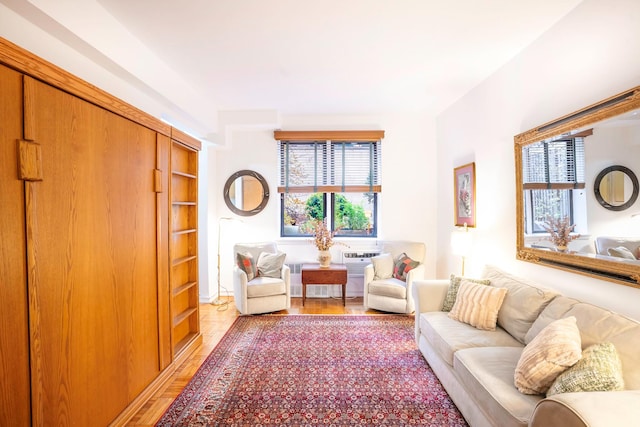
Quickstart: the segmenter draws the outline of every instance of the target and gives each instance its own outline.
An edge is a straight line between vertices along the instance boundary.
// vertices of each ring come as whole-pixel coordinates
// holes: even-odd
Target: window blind
[[[381,192],[381,141],[292,141],[280,140],[278,145],[280,164],[279,168],[280,174],[278,191],[282,193],[339,192]]]
[[[524,189],[560,189],[585,188],[584,165],[584,138],[572,138],[570,139],[559,139],[551,141],[543,141],[523,147],[523,175]]]

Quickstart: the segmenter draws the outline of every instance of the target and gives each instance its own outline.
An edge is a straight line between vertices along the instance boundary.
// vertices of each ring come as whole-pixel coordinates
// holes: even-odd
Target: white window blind
[[[523,175],[524,189],[555,189],[584,188],[585,183],[584,170],[584,138],[571,138],[548,141],[543,141],[523,147]]]

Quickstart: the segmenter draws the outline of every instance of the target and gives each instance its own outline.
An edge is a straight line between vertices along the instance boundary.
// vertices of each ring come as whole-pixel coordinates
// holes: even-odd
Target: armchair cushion
[[[238,252],[237,255],[237,260],[236,260],[238,268],[244,272],[247,276],[247,280],[250,281],[256,276],[257,272],[255,261],[251,253],[247,252],[243,253]]]
[[[393,277],[399,280],[406,280],[407,274],[408,272],[416,267],[420,264],[418,261],[415,261],[406,255],[406,253],[402,253],[394,262]]]
[[[393,278],[381,280],[376,280],[372,281],[369,285],[369,292],[370,294],[383,296],[395,298],[404,299],[407,297],[406,282]]]
[[[286,291],[285,283],[282,279],[278,278],[260,276],[253,279],[251,282],[247,283],[247,298],[257,298],[284,294]]]
[[[271,277],[276,278],[280,278],[282,273],[281,272],[284,262],[286,255],[285,253],[281,252],[276,253],[262,252],[259,256],[257,264],[257,276]]]

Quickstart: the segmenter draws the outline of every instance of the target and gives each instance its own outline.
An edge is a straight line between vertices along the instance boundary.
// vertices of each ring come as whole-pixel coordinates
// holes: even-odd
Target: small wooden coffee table
[[[306,285],[341,285],[342,291],[342,298],[343,306],[346,306],[346,285],[348,280],[347,269],[345,265],[341,264],[332,264],[328,267],[323,268],[318,264],[303,264],[301,270],[302,294],[302,305],[304,306],[306,295]]]

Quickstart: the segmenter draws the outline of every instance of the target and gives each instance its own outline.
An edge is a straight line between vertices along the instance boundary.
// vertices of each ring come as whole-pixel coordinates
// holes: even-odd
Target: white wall
[[[376,129],[384,130],[382,165],[382,193],[379,197],[378,239],[353,239],[345,241],[351,248],[363,248],[376,246],[378,240],[411,240],[424,242],[427,247],[427,277],[435,277],[435,233],[437,204],[436,200],[435,123],[426,119],[422,113],[393,114],[352,116],[300,116],[296,115],[284,116],[270,126],[263,124],[257,128],[249,123],[236,127],[226,134],[225,146],[217,151],[215,178],[210,176],[209,185],[216,186],[217,190],[215,209],[218,217],[235,217],[243,221],[232,225],[228,221],[224,222],[221,234],[221,282],[226,289],[232,290],[232,249],[235,242],[253,242],[265,240],[277,240],[280,248],[287,253],[287,263],[316,261],[317,252],[309,239],[279,238],[280,198],[277,192],[278,176],[278,161],[277,144],[273,137],[274,129],[293,130],[343,130]],[[264,176],[270,187],[270,199],[264,211],[252,217],[238,217],[229,210],[223,200],[222,190],[226,179],[235,172],[244,169],[255,170]],[[334,259],[339,259],[342,247],[335,245],[332,251]]]
[[[585,0],[571,13],[496,73],[437,117],[438,173],[438,203],[437,240],[438,244],[437,275],[442,278],[459,269],[459,261],[450,255],[449,242],[453,224],[452,168],[472,161],[476,161],[477,207],[477,227],[474,232],[474,252],[467,264],[467,274],[478,274],[485,263],[495,264],[508,271],[528,277],[544,285],[558,289],[565,294],[601,305],[640,320],[640,290],[633,288],[516,260],[514,160],[514,135],[640,84],[640,25],[640,3],[636,0]]]

